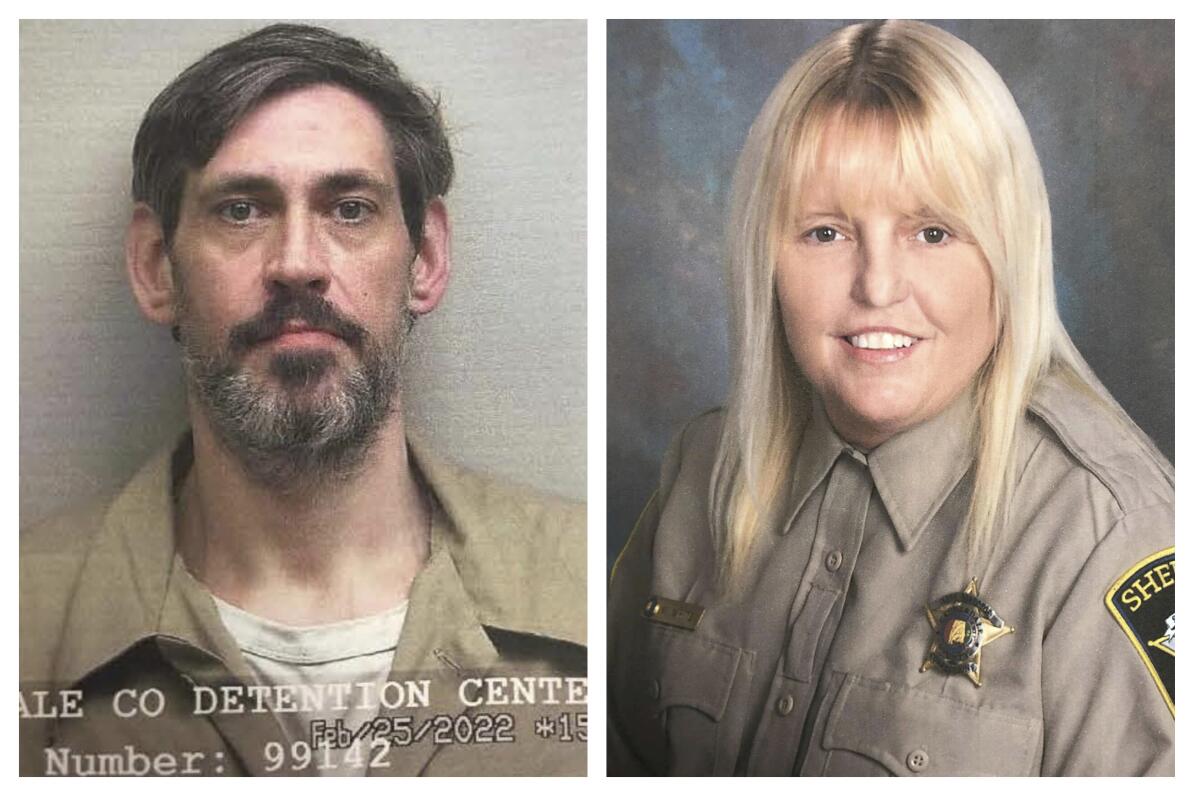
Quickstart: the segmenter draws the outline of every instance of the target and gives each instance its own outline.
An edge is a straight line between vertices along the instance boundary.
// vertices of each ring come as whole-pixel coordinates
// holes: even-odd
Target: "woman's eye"
[[[370,208],[365,202],[358,200],[346,200],[338,203],[335,209],[335,214],[338,220],[348,222],[360,222],[366,219],[370,212]]]
[[[225,205],[221,208],[220,213],[221,217],[236,224],[246,224],[253,220],[259,212],[258,208],[251,201],[236,201]]]
[[[831,243],[844,237],[834,229],[826,226],[822,226],[809,231],[806,236],[817,243]]]
[[[921,230],[918,234],[919,239],[925,243],[934,245],[942,243],[949,237],[949,233],[945,229],[938,227],[928,227]]]

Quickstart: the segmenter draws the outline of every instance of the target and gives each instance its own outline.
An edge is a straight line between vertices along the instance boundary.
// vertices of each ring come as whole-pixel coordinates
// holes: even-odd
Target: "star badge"
[[[1015,632],[1015,627],[1006,624],[986,602],[979,598],[977,580],[973,578],[963,591],[949,594],[926,607],[926,616],[934,632],[934,640],[920,669],[922,673],[935,666],[947,674],[964,674],[978,687],[982,686],[981,673],[981,651],[984,646],[1004,636]]]

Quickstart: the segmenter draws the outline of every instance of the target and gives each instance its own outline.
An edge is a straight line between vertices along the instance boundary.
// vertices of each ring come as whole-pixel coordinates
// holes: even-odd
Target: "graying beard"
[[[326,480],[346,480],[359,471],[390,413],[399,381],[401,359],[400,342],[389,352],[366,347],[362,367],[351,370],[329,395],[307,407],[301,407],[286,394],[258,383],[250,376],[214,358],[191,354],[185,339],[184,369],[220,442],[235,456],[250,479],[277,492],[294,493],[317,485]]]

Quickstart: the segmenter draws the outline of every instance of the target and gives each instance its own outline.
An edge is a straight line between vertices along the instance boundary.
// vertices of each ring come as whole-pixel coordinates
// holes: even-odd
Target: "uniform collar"
[[[173,532],[173,504],[171,482],[171,451],[163,451],[146,463],[106,509],[99,529],[87,551],[74,595],[69,607],[54,675],[55,683],[74,683],[141,640],[154,636],[159,626],[175,551]]]
[[[801,507],[826,476],[843,453],[866,463],[875,487],[901,544],[906,551],[912,549],[931,520],[970,467],[974,454],[973,442],[974,416],[971,391],[967,390],[939,415],[890,439],[865,455],[840,438],[830,423],[819,398],[813,397],[812,409],[795,462],[791,505]]]
[[[444,544],[483,625],[586,645],[586,595],[580,584],[586,583],[586,559],[581,512],[575,504],[541,495],[527,488],[505,485],[437,457],[422,440],[409,437],[409,452],[447,516]]]
[[[798,508],[806,502],[816,488],[826,477],[840,455],[854,450],[839,437],[832,427],[819,398],[813,395],[810,414],[804,429],[800,446],[793,466],[792,505]],[[790,528],[790,521],[784,531]]]
[[[873,482],[905,551],[914,547],[925,529],[969,469],[974,457],[973,441],[975,425],[972,390],[968,389],[937,416],[890,439],[866,455]]]
[[[463,634],[461,618],[470,616],[479,624],[585,645],[586,606],[576,592],[584,576],[581,557],[571,552],[579,540],[552,531],[566,530],[572,511],[566,504],[541,511],[531,508],[541,502],[531,493],[496,486],[494,482],[439,459],[420,442],[409,440],[409,449],[446,519],[436,523],[430,559],[414,585],[412,622],[419,593],[426,593],[436,614],[455,617],[455,632]],[[219,657],[235,670],[242,668],[236,650],[201,585],[192,580],[177,557],[174,533],[174,485],[191,466],[190,433],[177,446],[150,459],[110,504],[87,552],[67,617],[54,675],[56,683],[74,683],[142,640],[163,637],[184,641]],[[531,583],[533,572],[543,576]],[[483,644],[472,644],[482,654]],[[562,529],[550,527],[561,520]]]

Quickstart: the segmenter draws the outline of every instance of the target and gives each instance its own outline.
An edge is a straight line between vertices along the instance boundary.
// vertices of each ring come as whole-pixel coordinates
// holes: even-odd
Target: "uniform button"
[[[658,700],[661,693],[661,687],[658,680],[652,680],[649,686],[649,695],[652,700]]]
[[[906,764],[909,769],[915,773],[921,773],[928,767],[929,761],[929,755],[924,749],[918,749],[909,753],[906,760]]]
[[[839,570],[843,562],[843,556],[841,552],[837,550],[834,550],[827,555],[825,562],[827,569],[832,572],[835,572]]]
[[[792,711],[794,707],[794,698],[790,695],[786,695],[777,700],[776,709],[780,716],[788,716]]]

